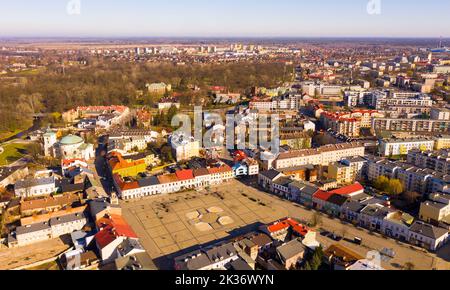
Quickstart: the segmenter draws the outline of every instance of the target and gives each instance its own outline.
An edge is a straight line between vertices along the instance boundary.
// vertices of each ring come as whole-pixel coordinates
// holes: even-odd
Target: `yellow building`
[[[435,141],[435,150],[450,149],[450,136],[439,136],[441,137],[437,137]]]
[[[281,134],[280,139],[280,146],[286,146],[286,145],[295,150],[307,149],[311,148],[312,140],[312,138],[307,134],[303,132],[301,133]]]
[[[329,165],[328,170],[328,178],[338,180],[336,181],[340,184],[348,184],[353,182],[352,168],[349,166],[337,162]]]
[[[141,160],[129,162],[123,158],[120,153],[113,152],[109,157],[109,165],[113,175],[117,174],[123,177],[134,177],[141,173],[146,172],[147,166],[144,160]]]
[[[132,163],[130,162],[144,161],[147,167],[153,166],[152,167],[159,165],[161,163],[160,159],[153,154],[141,153],[137,153],[139,154],[136,154],[124,156],[123,157],[126,161]]]

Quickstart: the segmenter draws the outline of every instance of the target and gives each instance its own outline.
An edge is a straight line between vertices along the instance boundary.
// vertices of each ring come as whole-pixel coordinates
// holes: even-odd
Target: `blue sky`
[[[371,15],[367,13],[367,3],[374,0],[155,0],[81,0],[81,15],[68,15],[66,8],[68,0],[0,0],[0,36],[49,36],[72,37],[122,37],[133,36],[137,37],[182,36],[217,37],[322,37],[327,36],[336,37],[357,36],[372,37],[450,37],[450,0],[381,0],[381,15]]]

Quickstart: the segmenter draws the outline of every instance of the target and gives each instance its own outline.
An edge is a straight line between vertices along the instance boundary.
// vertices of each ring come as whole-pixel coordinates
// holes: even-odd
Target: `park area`
[[[27,154],[27,144],[19,143],[9,143],[11,144],[1,145],[0,148],[0,166],[3,166],[8,165],[18,160]]]

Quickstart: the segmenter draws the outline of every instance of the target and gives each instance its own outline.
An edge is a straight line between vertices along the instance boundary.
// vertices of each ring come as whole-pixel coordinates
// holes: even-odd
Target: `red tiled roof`
[[[282,222],[278,222],[272,225],[267,228],[270,233],[274,233],[285,229],[289,228],[289,225],[286,223]]]
[[[364,187],[359,183],[355,183],[355,184],[338,189],[331,191],[330,193],[334,194],[345,195],[349,195],[361,192],[362,191],[364,191]]]
[[[175,172],[176,175],[179,180],[182,181],[194,179],[193,170],[180,170]]]
[[[309,229],[305,226],[290,218],[278,222],[273,224],[274,225],[268,226],[268,232],[273,233],[290,228],[295,232],[301,236],[305,236],[308,233]]]
[[[225,173],[230,172],[232,171],[231,167],[228,166],[228,165],[224,165],[220,167],[213,167],[208,169],[208,172],[211,174]]]
[[[117,184],[121,189],[122,190],[130,190],[139,188],[139,184],[137,181],[129,182],[125,182],[120,175],[116,174],[113,177],[113,178]]]
[[[64,166],[68,166],[76,162],[77,161],[83,162],[85,163],[87,162],[83,159],[65,159],[62,161],[62,165]]]
[[[313,198],[319,199],[325,201],[326,201],[335,193],[319,190],[321,191],[316,192],[313,196]]]
[[[104,248],[112,242],[119,237],[135,238],[136,239],[138,238],[136,234],[132,229],[120,215],[110,215],[110,216],[102,218],[97,221],[97,226],[101,229],[95,236],[96,242],[100,248]]]

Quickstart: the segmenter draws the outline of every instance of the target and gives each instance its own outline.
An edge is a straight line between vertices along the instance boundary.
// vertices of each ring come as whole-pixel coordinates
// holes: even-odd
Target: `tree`
[[[321,225],[322,223],[322,217],[319,212],[314,212],[314,214],[313,215],[310,223],[312,227],[317,227]]]
[[[385,176],[380,176],[375,180],[374,185],[374,187],[379,190],[382,191],[387,191],[389,184],[389,178],[388,178]]]
[[[396,196],[400,194],[404,191],[404,187],[401,181],[397,179],[391,179],[388,184],[387,191],[388,193],[392,195],[396,195]]]
[[[41,145],[36,143],[33,143],[27,146],[27,152],[34,161],[38,161],[39,159],[42,155],[43,151]]]
[[[409,262],[408,262],[403,266],[403,270],[409,271],[413,271],[415,269],[415,265],[413,263]]]
[[[403,197],[405,200],[409,205],[413,205],[413,204],[417,203],[417,202],[421,196],[421,194],[416,192],[409,191],[405,191],[407,192],[404,192]]]

